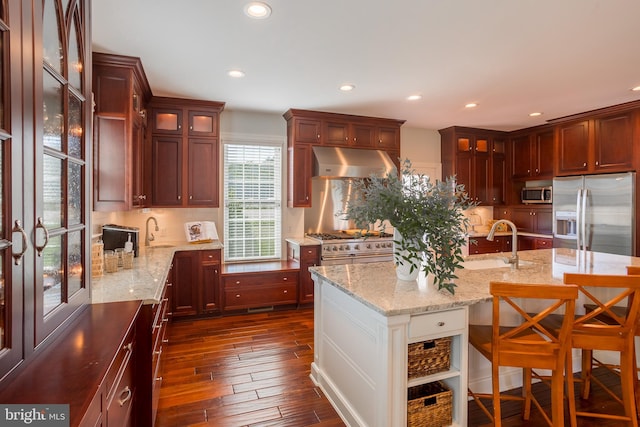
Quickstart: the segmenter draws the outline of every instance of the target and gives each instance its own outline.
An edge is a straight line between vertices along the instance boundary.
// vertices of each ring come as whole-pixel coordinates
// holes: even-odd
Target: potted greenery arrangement
[[[438,289],[445,289],[454,294],[455,269],[461,267],[463,247],[469,220],[464,216],[463,211],[475,205],[469,198],[462,185],[456,185],[454,178],[450,177],[444,181],[437,180],[433,182],[427,177],[412,169],[411,162],[407,159],[402,162],[401,175],[394,171],[383,177],[374,176],[354,180],[352,198],[346,202],[344,214],[347,219],[353,220],[357,227],[364,229],[376,223],[383,229],[387,220],[394,229],[394,259],[398,269],[407,266],[411,277],[414,281],[421,269],[433,276],[434,282]],[[402,273],[398,270],[398,278],[406,280]]]

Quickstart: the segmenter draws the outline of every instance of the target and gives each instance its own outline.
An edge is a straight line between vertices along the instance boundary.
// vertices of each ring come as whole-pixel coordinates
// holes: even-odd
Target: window
[[[280,259],[281,253],[281,145],[225,143],[224,148],[224,211],[225,261],[235,261],[273,259]]]

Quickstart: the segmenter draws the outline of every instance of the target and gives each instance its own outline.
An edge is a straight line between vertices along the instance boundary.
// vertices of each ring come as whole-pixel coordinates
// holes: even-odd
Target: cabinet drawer
[[[269,272],[258,274],[236,274],[222,277],[224,290],[231,289],[235,289],[246,286],[265,286],[281,284],[296,284],[298,279],[298,271],[294,271],[290,272]]]
[[[265,286],[233,289],[225,289],[225,310],[238,309],[295,303],[297,302],[297,282],[275,286],[263,285]]]
[[[114,387],[115,391],[107,408],[107,426],[118,426],[127,427],[133,425],[132,406],[134,398],[135,388],[133,370],[133,364],[129,358],[125,367],[123,374],[118,382]]]
[[[118,381],[118,377],[121,372],[130,359],[134,350],[134,342],[135,332],[133,328],[128,333],[123,345],[119,350],[114,361],[109,370],[106,377],[106,387],[107,395],[111,394],[113,390],[114,384]]]
[[[465,309],[455,309],[453,310],[441,311],[412,317],[410,321],[408,333],[410,341],[423,337],[437,335],[443,336],[450,332],[466,328],[467,321]]]
[[[213,263],[220,263],[221,258],[221,254],[220,250],[204,250],[200,251],[200,256],[201,262],[202,264]]]
[[[319,258],[320,248],[319,246],[302,246],[300,249],[300,262],[310,261],[313,262]]]

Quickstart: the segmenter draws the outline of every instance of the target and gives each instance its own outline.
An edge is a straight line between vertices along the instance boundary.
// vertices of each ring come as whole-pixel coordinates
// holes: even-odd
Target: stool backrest
[[[569,348],[572,323],[578,291],[577,286],[545,284],[527,284],[504,282],[490,282],[490,292],[493,297],[492,318],[492,345],[494,362],[502,366],[514,366],[547,369],[555,369],[563,365],[565,355]],[[522,321],[518,326],[507,328],[501,328],[501,311],[506,311],[501,302],[505,303],[519,316]],[[561,326],[557,334],[543,326],[540,322],[551,315],[564,314]],[[543,308],[535,314],[528,314],[522,303],[528,299],[535,300],[537,304],[542,304]]]
[[[573,273],[564,273],[564,283],[577,285],[580,292],[586,299],[585,304],[593,307],[583,315],[575,317],[573,330],[574,347],[587,348],[595,348],[603,350],[621,351],[621,343],[626,339],[634,335],[640,314],[640,276],[626,275],[608,275]],[[620,310],[620,306],[626,306],[626,310]]]

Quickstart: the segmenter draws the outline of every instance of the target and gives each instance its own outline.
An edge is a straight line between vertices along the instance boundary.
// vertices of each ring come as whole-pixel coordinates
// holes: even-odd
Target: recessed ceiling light
[[[340,86],[340,90],[345,92],[352,91],[354,88],[355,90],[355,85],[351,84],[344,84]]]
[[[640,86],[637,86],[631,89],[633,91],[640,91]]]
[[[233,70],[228,71],[228,75],[231,77],[236,78],[241,78],[245,76],[245,74],[244,72],[240,70],[235,69]]]
[[[537,117],[542,115],[544,113],[540,112],[533,112],[528,115],[531,117]]]
[[[416,95],[411,95],[406,98],[409,101],[415,101],[420,100],[422,99],[422,95],[414,94]]]
[[[474,108],[478,106],[478,105],[479,104],[471,102],[473,103],[467,103],[465,106],[465,108]]]
[[[268,18],[271,14],[271,7],[267,4],[263,2],[251,2],[246,4],[244,8],[244,13],[251,18],[256,19],[263,19]]]

